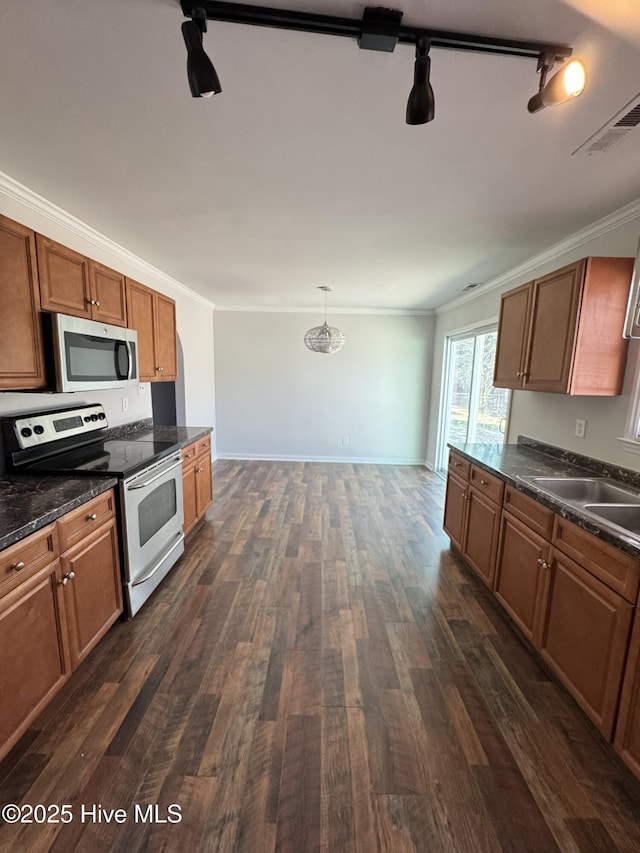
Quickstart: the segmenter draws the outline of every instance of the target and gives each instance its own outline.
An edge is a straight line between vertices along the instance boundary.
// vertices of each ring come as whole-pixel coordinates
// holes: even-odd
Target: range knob
[[[27,427],[23,427],[20,431],[20,433],[23,437],[27,438],[31,436],[32,432],[31,428]]]
[[[33,429],[33,430],[36,435],[42,435],[44,432],[44,427],[41,425],[35,425]]]
[[[94,413],[95,414],[93,414],[89,416],[91,421],[95,423],[98,419],[98,415]]]
[[[86,415],[84,418],[84,422],[87,423],[89,423],[91,419],[89,415]]]
[[[100,420],[104,420],[106,417],[105,413],[104,412],[100,412],[98,415],[98,417]]]

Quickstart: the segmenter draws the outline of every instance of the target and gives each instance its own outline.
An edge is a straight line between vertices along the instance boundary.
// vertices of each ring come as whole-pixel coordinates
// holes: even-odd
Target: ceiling
[[[573,103],[530,115],[525,106],[537,87],[536,61],[432,49],[431,80],[437,104],[434,122],[410,128],[403,118],[413,75],[413,48],[400,44],[392,55],[360,50],[354,40],[212,22],[203,41],[220,77],[224,92],[211,99],[192,99],[188,88],[178,0],[31,0],[0,7],[0,169],[179,281],[222,306],[309,307],[323,304],[317,285],[334,286],[330,307],[430,310],[455,297],[467,284],[485,283],[588,224],[640,196],[640,129],[603,156],[571,154],[640,91],[640,13],[623,0],[486,0],[401,0],[405,24],[570,44],[588,65],[589,89]],[[277,6],[359,18],[365,5],[333,0],[282,0]]]

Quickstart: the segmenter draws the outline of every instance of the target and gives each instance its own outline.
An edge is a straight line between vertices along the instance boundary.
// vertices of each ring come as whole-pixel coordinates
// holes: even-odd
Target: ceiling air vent
[[[458,291],[463,293],[470,291],[480,286],[480,283],[470,283],[465,286]]]
[[[589,155],[606,153],[615,145],[623,139],[640,124],[640,93],[626,105],[626,106],[572,153]]]

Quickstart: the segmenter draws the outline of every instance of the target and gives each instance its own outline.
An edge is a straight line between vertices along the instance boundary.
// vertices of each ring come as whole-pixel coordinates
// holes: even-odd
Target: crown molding
[[[327,312],[328,316],[339,315],[380,315],[403,316],[433,316],[436,312],[431,309],[355,308],[338,308],[330,306]],[[289,306],[285,307],[263,306],[228,306],[216,304],[215,312],[279,313],[314,314],[323,315],[324,307],[295,307]]]
[[[526,261],[495,278],[480,288],[475,289],[467,295],[461,296],[447,302],[436,308],[435,313],[439,315],[445,313],[496,289],[508,285],[521,278],[525,278],[543,264],[554,261],[558,256],[578,248],[588,242],[630,222],[640,218],[640,198],[639,198],[558,242],[530,258]]]
[[[215,308],[215,303],[192,290],[119,244],[113,241],[74,216],[23,185],[5,173],[0,172],[0,194],[22,205],[95,246],[107,252],[116,259],[135,266],[140,272],[142,278],[146,273],[175,290],[196,301],[211,308]]]

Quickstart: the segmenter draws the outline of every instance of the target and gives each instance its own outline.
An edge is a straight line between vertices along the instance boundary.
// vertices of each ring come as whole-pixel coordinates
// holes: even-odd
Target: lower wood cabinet
[[[61,556],[61,565],[65,607],[68,625],[71,664],[74,669],[93,648],[122,613],[122,583],[120,574],[116,520],[114,519],[88,536],[77,545]]]
[[[634,623],[626,667],[615,734],[614,744],[616,749],[626,763],[639,778],[640,776],[640,611],[636,610]]]
[[[122,612],[122,595],[114,496],[113,491],[108,491],[83,505],[60,519],[0,553],[0,647],[3,651],[0,666],[0,758],[4,757],[67,679],[72,671],[86,656]],[[60,554],[67,541],[75,543]]]
[[[464,533],[465,509],[467,497],[468,483],[455,474],[450,472],[447,478],[443,526],[453,545],[461,551]]]
[[[67,627],[62,596],[60,560],[54,559],[0,597],[0,647],[2,651],[2,662],[0,666],[0,759],[8,752],[69,677],[71,670],[68,648]]]
[[[544,538],[508,512],[502,512],[500,542],[497,560],[495,595],[528,640],[535,645],[539,644],[541,629],[547,575],[551,546]]]
[[[183,530],[186,535],[203,516],[212,501],[213,493],[211,451],[211,436],[208,435],[182,449],[183,469],[182,468],[183,484],[184,517]]]
[[[545,606],[544,623],[540,646],[542,657],[565,685],[606,738],[611,739],[618,703],[633,611],[632,605],[578,564],[554,548],[552,554]]]
[[[489,588],[493,588],[501,511],[501,507],[471,486],[468,488],[465,529],[463,542],[462,555],[480,578]]]

